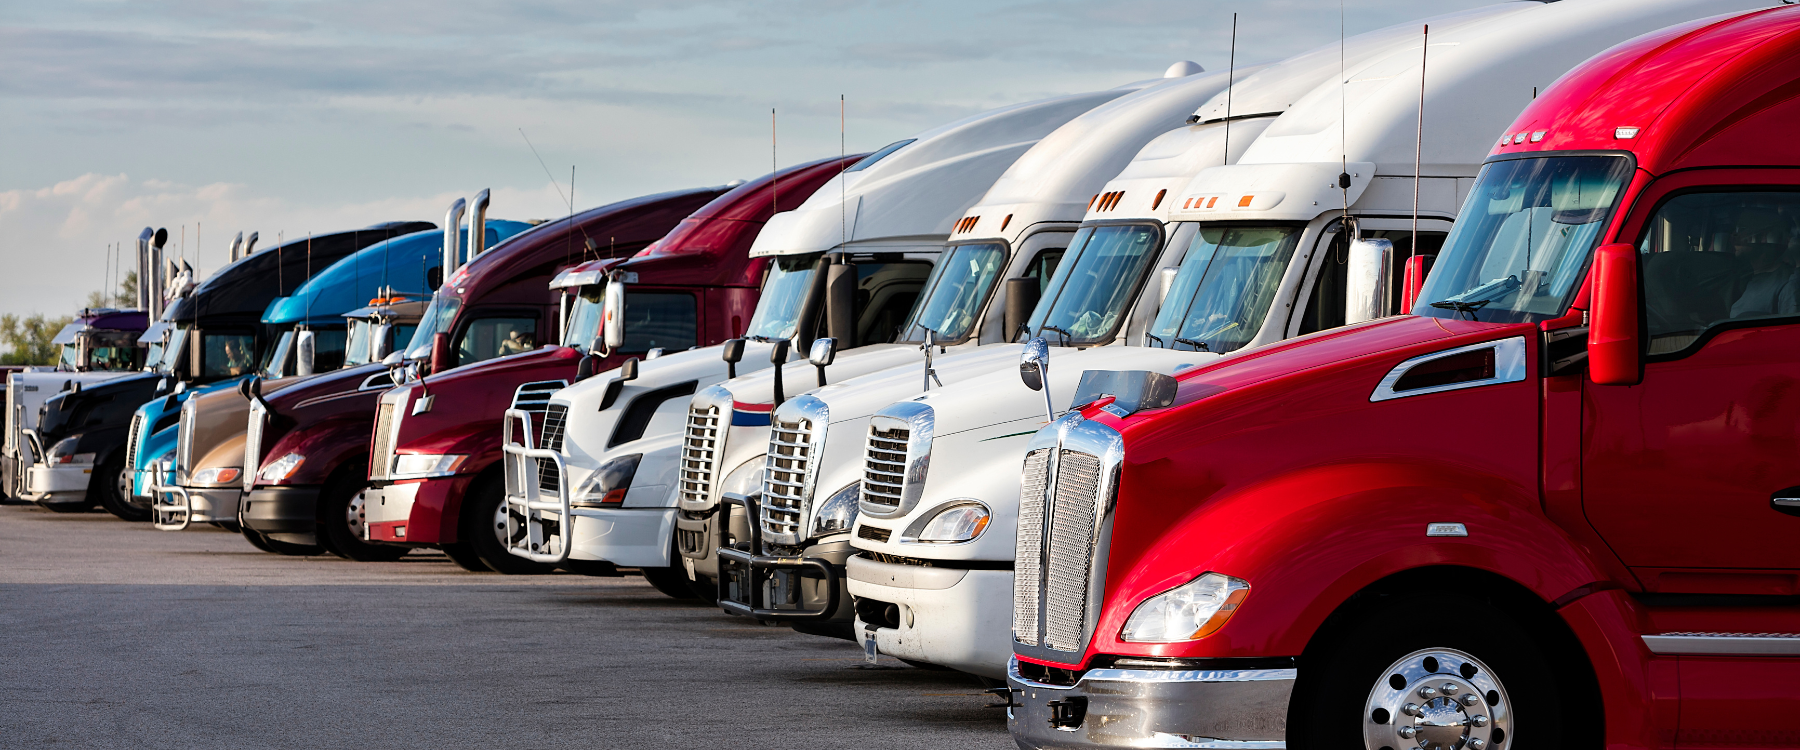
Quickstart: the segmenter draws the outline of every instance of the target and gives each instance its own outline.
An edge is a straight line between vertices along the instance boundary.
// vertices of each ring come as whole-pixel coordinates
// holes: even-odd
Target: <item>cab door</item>
[[[1652,593],[1792,596],[1800,593],[1800,503],[1790,506],[1775,499],[1785,495],[1800,498],[1800,183],[1769,183],[1766,173],[1754,185],[1698,185],[1657,189],[1636,203],[1649,219],[1634,217],[1639,248],[1647,347],[1643,383],[1630,387],[1583,384],[1583,504],[1590,523]]]

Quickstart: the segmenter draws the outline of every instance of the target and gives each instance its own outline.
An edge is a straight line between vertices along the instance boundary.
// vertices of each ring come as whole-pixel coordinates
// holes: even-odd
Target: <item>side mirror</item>
[[[1167,300],[1169,293],[1172,288],[1180,269],[1178,267],[1162,268],[1159,274],[1158,308],[1160,308]]]
[[[816,368],[818,386],[822,387],[827,384],[825,369],[834,362],[837,346],[837,339],[832,337],[823,337],[813,341],[809,354],[809,360]]]
[[[665,354],[665,349],[661,347],[656,347],[648,350],[643,359],[647,361],[655,359]]]
[[[1590,380],[1599,385],[1636,385],[1642,381],[1642,343],[1638,267],[1639,255],[1633,245],[1621,243],[1605,245],[1597,249],[1594,264],[1587,349]]]
[[[723,343],[721,354],[723,361],[727,363],[728,373],[728,379],[736,379],[736,364],[743,359],[745,344],[745,338],[732,338]]]
[[[1026,343],[1021,354],[1019,369],[1021,379],[1028,388],[1044,393],[1047,421],[1054,421],[1055,415],[1048,386],[1048,362],[1050,355],[1048,344],[1044,338],[1038,337]]]
[[[392,324],[383,323],[371,326],[369,337],[370,361],[381,361],[389,354],[389,347],[391,343],[389,339],[392,332]]]
[[[778,408],[785,400],[783,377],[783,365],[787,362],[790,342],[785,339],[774,341],[770,359],[773,366],[772,383],[773,396],[772,401],[773,408]]]
[[[451,368],[453,361],[449,333],[439,332],[433,335],[430,359],[430,374],[436,374]]]
[[[618,349],[623,346],[625,338],[624,322],[625,283],[618,279],[612,279],[608,283],[603,304],[603,320],[602,325],[605,346],[609,351]]]
[[[257,378],[253,377],[239,382],[237,389],[239,395],[248,400],[252,399],[251,390],[251,383]]]
[[[574,380],[576,382],[580,382],[589,378],[597,374],[598,365],[600,358],[590,354],[584,354],[579,360]]]
[[[309,376],[314,374],[315,358],[315,339],[313,331],[299,331],[296,338],[296,376]]]
[[[633,357],[628,359],[620,366],[616,380],[621,383],[628,382],[637,379],[639,375],[639,358]]]
[[[1003,332],[1002,341],[1010,343],[1016,339],[1021,328],[1026,326],[1041,294],[1038,279],[1020,277],[1006,280],[1006,295],[1003,313]]]
[[[1393,255],[1393,243],[1384,239],[1365,239],[1351,242],[1348,252],[1348,263],[1345,324],[1353,324],[1387,316],[1388,282]]]
[[[1422,286],[1430,271],[1435,260],[1435,255],[1414,255],[1407,260],[1404,272],[1400,314],[1410,314],[1416,305]]]
[[[391,368],[404,362],[404,353],[400,351],[386,353],[388,354],[381,358],[380,363]]]

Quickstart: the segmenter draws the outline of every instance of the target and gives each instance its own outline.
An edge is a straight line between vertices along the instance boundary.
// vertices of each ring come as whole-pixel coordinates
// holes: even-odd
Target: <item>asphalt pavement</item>
[[[713,606],[665,598],[638,577],[516,576],[465,573],[440,554],[416,551],[394,563],[355,563],[328,557],[286,558],[258,551],[237,535],[211,528],[166,533],[97,513],[63,516],[32,507],[3,506],[0,520],[0,748],[477,748],[515,750],[556,747],[810,750],[816,748],[1011,748],[1003,712],[970,676],[910,668],[888,658],[869,666],[856,645],[727,616]]]

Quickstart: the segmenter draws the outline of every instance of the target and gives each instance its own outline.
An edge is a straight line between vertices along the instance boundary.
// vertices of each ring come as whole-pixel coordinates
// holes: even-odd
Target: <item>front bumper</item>
[[[207,487],[158,486],[153,504],[153,524],[157,529],[178,531],[193,523],[236,523],[243,493],[240,487]]]
[[[89,484],[95,466],[89,464],[35,464],[28,467],[25,494],[21,498],[45,505],[85,502]]]
[[[925,662],[995,679],[1006,678],[1006,667],[1012,655],[1011,631],[1013,574],[1010,570],[982,570],[890,564],[853,555],[847,562],[847,592],[866,606],[875,601],[897,606],[897,628],[878,626],[858,620],[855,630],[860,634],[872,630],[880,653],[908,660]]]
[[[368,489],[364,500],[365,534],[368,541],[418,545],[437,545],[455,542],[458,538],[456,530],[460,500],[474,482],[475,475],[454,476],[404,481]]]
[[[677,550],[690,578],[696,581],[703,579],[717,580],[719,561],[716,553],[719,548],[731,546],[740,541],[748,540],[751,536],[748,516],[741,504],[723,504],[710,511],[701,512],[677,510],[674,537]],[[728,528],[720,524],[721,514],[729,517]]]
[[[317,509],[321,486],[256,486],[243,496],[241,518],[244,525],[276,541],[305,545],[317,545]]]
[[[579,560],[605,560],[621,567],[653,568],[668,566],[677,513],[673,508],[577,508],[572,510],[572,543],[569,558]]]
[[[718,603],[728,613],[771,621],[848,625],[854,621],[854,607],[849,596],[844,593],[844,564],[853,552],[847,538],[806,547],[799,556],[759,555],[744,549],[725,547],[718,548]]]
[[[1009,729],[1020,748],[1100,748],[1123,747],[1193,748],[1286,748],[1285,732],[1289,701],[1296,677],[1296,669],[1215,669],[1201,670],[1101,668],[1089,670],[1072,686],[1052,685],[1025,680],[1014,657],[1008,664],[1007,682],[1017,703],[1007,709]]]

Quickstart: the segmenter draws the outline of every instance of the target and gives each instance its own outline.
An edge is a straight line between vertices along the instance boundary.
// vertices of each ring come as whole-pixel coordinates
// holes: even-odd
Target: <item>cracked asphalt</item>
[[[27,506],[0,506],[0,653],[0,747],[167,748],[665,748],[1011,748],[1003,710],[967,675],[914,669],[884,657],[880,665],[866,665],[856,645],[727,616],[712,606],[668,599],[637,577],[509,576],[464,573],[440,554],[413,553],[394,563],[356,563],[330,558],[284,558],[255,550],[238,535],[210,528],[166,533],[99,513],[62,515]]]

